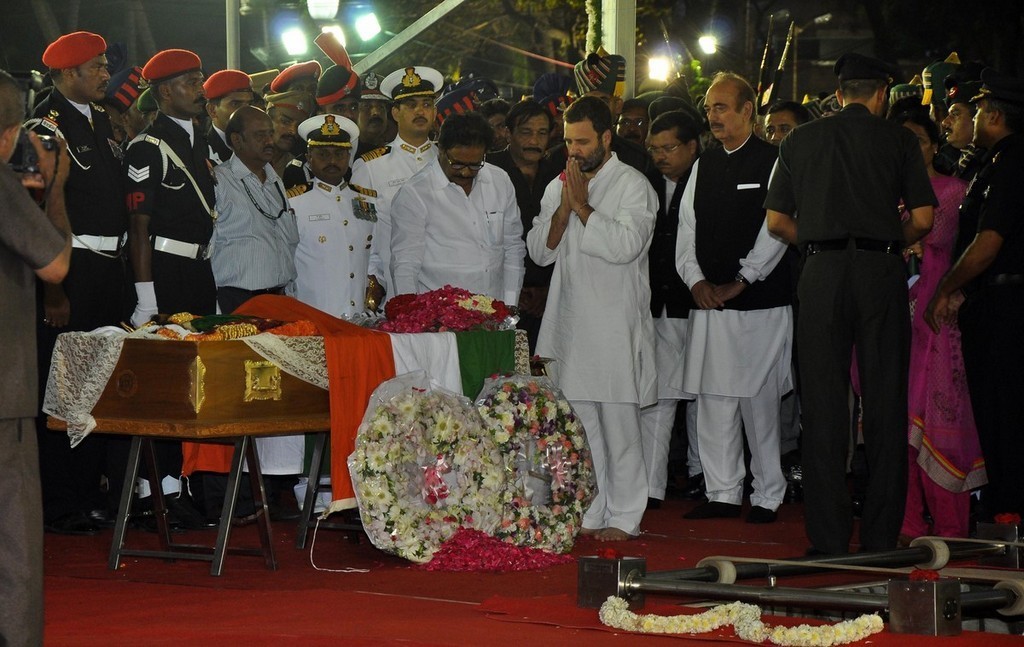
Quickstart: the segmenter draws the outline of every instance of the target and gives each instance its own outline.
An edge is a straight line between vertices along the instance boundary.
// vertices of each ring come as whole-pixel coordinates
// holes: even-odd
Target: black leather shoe
[[[686,519],[735,518],[739,517],[741,512],[741,506],[722,502],[705,502],[682,516]]]
[[[100,531],[99,527],[82,513],[75,512],[64,515],[44,524],[44,531],[50,533],[66,535],[91,536],[96,534]]]
[[[702,472],[689,478],[687,482],[686,486],[681,495],[684,500],[702,500],[706,498],[705,489],[705,480]]]
[[[198,511],[187,494],[183,492],[178,495],[165,495],[165,503],[167,507],[169,520],[178,522],[182,528],[193,530],[207,529],[216,527],[217,523],[209,520]]]
[[[87,518],[100,528],[113,528],[116,520],[115,515],[110,513],[105,509],[99,508],[90,511],[85,514]]]
[[[759,524],[765,524],[775,522],[777,518],[777,512],[760,506],[752,506],[745,520],[746,523]]]

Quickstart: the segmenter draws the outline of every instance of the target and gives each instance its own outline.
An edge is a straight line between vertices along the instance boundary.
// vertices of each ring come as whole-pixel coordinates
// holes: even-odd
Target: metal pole
[[[226,69],[240,69],[240,0],[225,0],[226,24]]]
[[[662,582],[645,579],[643,581],[627,582],[626,587],[630,592],[687,594],[704,597],[717,598],[768,605],[808,607],[815,607],[866,612],[886,610],[889,596],[881,594],[859,593],[825,590],[806,589],[793,587],[753,587],[742,585],[682,581]]]
[[[376,65],[395,52],[429,27],[462,4],[466,0],[444,0],[439,4],[429,11],[376,50],[353,65],[353,69],[356,73],[361,75],[370,70]]]

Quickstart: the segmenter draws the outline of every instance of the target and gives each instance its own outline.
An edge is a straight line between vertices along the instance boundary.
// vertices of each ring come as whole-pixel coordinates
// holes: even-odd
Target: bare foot
[[[605,529],[595,529],[583,527],[579,530],[579,535],[589,537],[596,537]]]
[[[636,536],[631,535],[620,529],[612,527],[601,529],[596,535],[596,539],[600,541],[624,541],[636,539]]]

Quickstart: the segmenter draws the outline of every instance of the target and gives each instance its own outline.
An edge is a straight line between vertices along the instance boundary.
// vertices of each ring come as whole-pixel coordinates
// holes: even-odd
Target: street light
[[[792,43],[793,51],[793,79],[792,100],[797,101],[799,96],[798,91],[798,45],[799,35],[808,29],[825,24],[831,21],[833,17],[832,13],[825,13],[814,18],[803,25],[798,27],[794,27]]]
[[[332,20],[336,17],[339,7],[339,0],[307,0],[307,9],[310,16],[315,20]]]
[[[717,52],[718,40],[714,35],[704,35],[699,37],[698,42],[699,46],[704,54],[708,55],[712,55]]]
[[[381,27],[375,14],[372,11],[357,18],[355,22],[355,28],[362,41],[367,41],[373,38],[381,32]]]
[[[308,50],[308,44],[306,35],[300,27],[292,27],[285,30],[281,33],[281,41],[286,51],[289,56],[300,56],[305,54]]]
[[[668,57],[660,56],[649,58],[649,79],[667,83],[671,70],[672,64]]]

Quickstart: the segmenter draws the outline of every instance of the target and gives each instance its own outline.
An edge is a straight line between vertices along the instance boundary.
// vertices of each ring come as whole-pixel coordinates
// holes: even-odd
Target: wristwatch
[[[734,280],[738,282],[742,283],[747,286],[750,286],[750,282],[743,276],[741,272],[738,272],[736,275]]]

